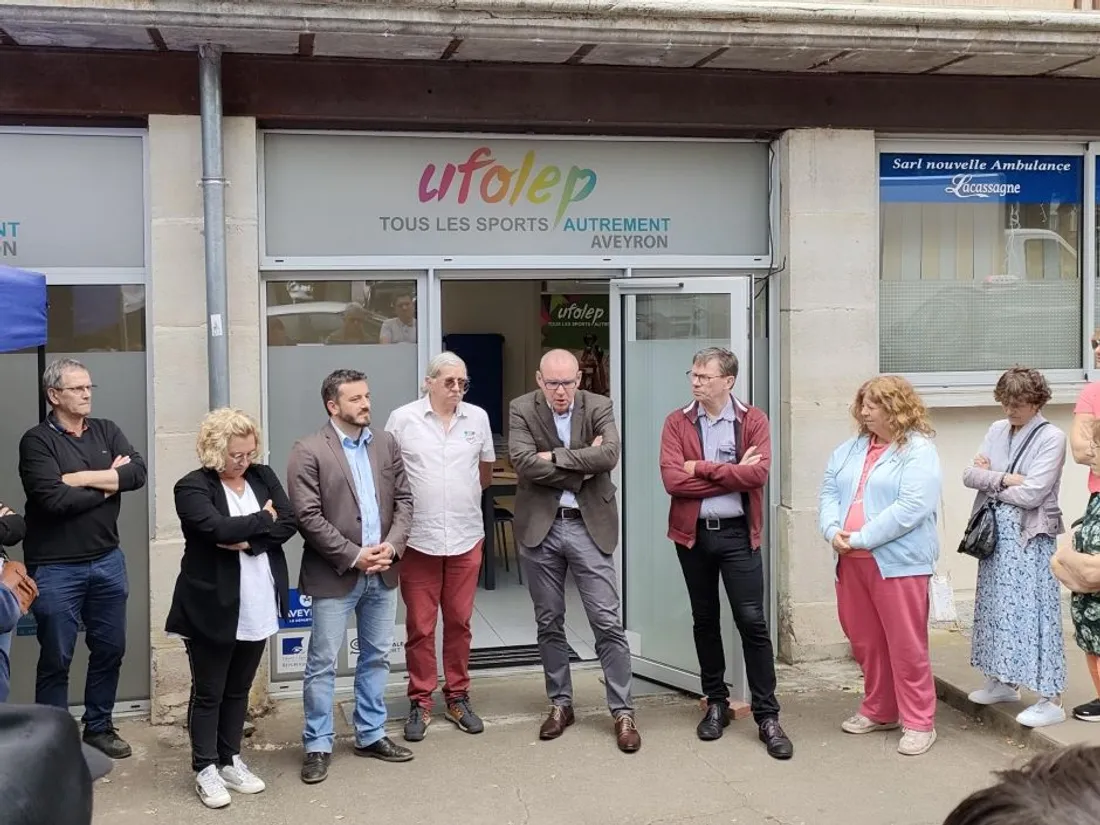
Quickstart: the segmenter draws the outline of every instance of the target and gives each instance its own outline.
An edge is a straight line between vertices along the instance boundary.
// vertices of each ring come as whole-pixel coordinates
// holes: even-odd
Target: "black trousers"
[[[775,696],[776,680],[774,654],[765,614],[762,553],[752,550],[747,520],[743,517],[736,519],[723,519],[719,530],[704,530],[704,521],[699,523],[694,546],[690,549],[677,543],[677,552],[687,587],[692,611],[694,639],[701,672],[701,687],[709,702],[727,702],[730,692],[725,682],[726,665],[721,633],[720,580],[724,585],[741,640],[754,718],[759,723],[765,718],[778,716],[780,708]]]
[[[185,643],[191,665],[192,687],[188,709],[188,727],[192,745],[192,767],[198,773],[210,765],[231,766],[233,756],[239,755],[250,689],[265,648],[265,641],[249,642],[238,641],[227,645],[212,644],[201,640],[187,639]]]

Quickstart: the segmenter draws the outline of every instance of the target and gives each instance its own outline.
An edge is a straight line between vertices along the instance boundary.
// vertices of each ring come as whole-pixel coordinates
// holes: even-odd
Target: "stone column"
[[[194,116],[150,116],[149,121],[149,167],[151,207],[151,276],[149,320],[153,350],[153,397],[155,473],[153,484],[155,519],[150,551],[152,686],[152,722],[173,723],[184,715],[190,684],[190,671],[181,641],[167,637],[162,628],[170,604],[183,544],[171,492],[177,479],[196,466],[195,443],[199,424],[208,409],[206,330],[201,151],[199,118]],[[227,190],[231,402],[260,418],[259,302],[255,120],[248,118],[226,118],[224,147]],[[257,682],[266,685],[266,670],[262,667]]]
[[[817,530],[818,491],[829,454],[854,430],[848,408],[860,383],[878,372],[878,195],[875,138],[872,131],[795,130],[785,133],[778,143],[781,176],[781,244],[776,266],[780,268],[781,359],[780,420],[782,455],[780,470],[781,502],[778,517],[779,653],[787,662],[848,656],[848,647],[836,617],[832,552]]]

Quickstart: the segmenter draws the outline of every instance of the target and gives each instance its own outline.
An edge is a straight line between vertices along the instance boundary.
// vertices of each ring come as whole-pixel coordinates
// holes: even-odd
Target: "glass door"
[[[620,416],[623,443],[621,464],[622,584],[624,623],[631,644],[634,672],[642,677],[698,694],[700,689],[689,599],[673,543],[667,537],[669,501],[659,474],[659,442],[663,423],[668,413],[692,401],[687,374],[695,351],[715,345],[731,349],[739,357],[740,369],[734,392],[747,402],[751,394],[751,277],[705,277],[613,280],[611,288],[611,338],[618,346],[612,393]],[[723,596],[723,638],[726,650],[727,677],[733,698],[746,696],[740,645],[728,606]]]

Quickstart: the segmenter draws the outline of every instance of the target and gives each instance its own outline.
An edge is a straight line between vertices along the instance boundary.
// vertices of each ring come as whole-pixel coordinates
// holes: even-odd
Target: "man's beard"
[[[339,418],[351,427],[366,427],[370,425],[370,414],[369,411],[364,414],[365,420],[364,424],[356,420],[355,416],[342,414]]]

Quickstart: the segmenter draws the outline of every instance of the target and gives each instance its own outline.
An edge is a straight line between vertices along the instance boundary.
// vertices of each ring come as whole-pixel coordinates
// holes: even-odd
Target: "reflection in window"
[[[47,287],[48,351],[70,353],[95,352],[139,352],[145,350],[145,290],[143,285],[67,285]]]
[[[1042,369],[1080,368],[1081,353],[1081,268],[1079,259],[1083,171],[1082,157],[1062,155],[880,154],[881,267],[880,272],[880,358],[882,371],[903,373],[1001,370],[1018,363]]]
[[[354,281],[284,281],[267,283],[267,346],[278,347],[310,344],[345,345],[416,343],[416,281]]]
[[[703,338],[730,339],[730,306],[728,300],[721,300],[721,295],[636,295],[635,318],[635,340],[689,340]]]

